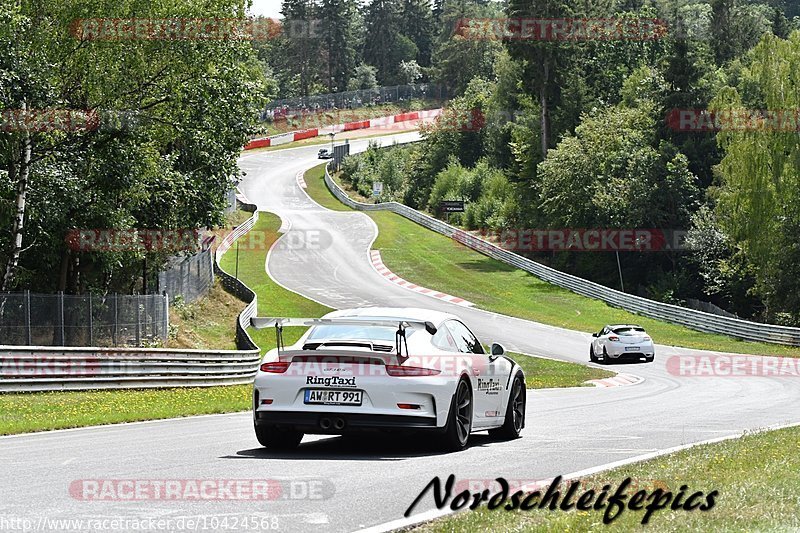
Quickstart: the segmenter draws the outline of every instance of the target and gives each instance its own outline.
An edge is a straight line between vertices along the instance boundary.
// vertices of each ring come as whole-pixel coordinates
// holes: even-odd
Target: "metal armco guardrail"
[[[245,384],[252,382],[260,360],[260,351],[157,349],[40,347],[3,347],[0,357],[0,392],[173,387]]]
[[[543,280],[581,295],[600,300],[610,305],[644,316],[682,325],[700,331],[720,334],[751,341],[800,346],[800,328],[766,324],[722,316],[651,300],[619,291],[551,268],[511,252],[442,221],[397,202],[366,204],[354,201],[333,180],[326,165],[325,182],[333,194],[346,205],[355,209],[367,211],[389,210],[429,229],[453,239],[483,254],[530,273]]]
[[[257,295],[240,281],[219,268],[220,259],[236,240],[252,228],[259,218],[254,205],[244,203],[245,209],[253,211],[253,216],[226,236],[215,252],[215,269],[225,288],[249,303],[237,319],[236,336],[238,350],[201,350],[187,349],[9,346],[0,346],[0,392],[23,392],[64,390],[190,387],[243,384],[252,383],[261,360],[260,350],[246,331],[251,317],[257,315]]]
[[[247,332],[250,322],[250,318],[257,315],[257,295],[243,283],[220,268],[220,262],[222,257],[230,248],[235,241],[253,228],[258,219],[258,212],[255,205],[247,203],[239,199],[246,210],[254,212],[251,217],[226,236],[217,248],[215,254],[215,270],[223,286],[230,292],[246,302],[249,302],[238,318],[236,332],[237,347],[241,350],[254,350],[258,351],[258,347]]]

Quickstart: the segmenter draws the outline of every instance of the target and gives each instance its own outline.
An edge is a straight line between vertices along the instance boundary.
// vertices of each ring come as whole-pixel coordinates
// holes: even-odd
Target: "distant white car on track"
[[[655,355],[654,343],[651,338],[641,326],[628,324],[621,324],[617,325],[607,325],[600,332],[592,334],[593,340],[590,346],[590,361],[595,362],[603,362],[607,364],[616,361],[639,361],[643,359],[647,362],[653,362]]]
[[[471,432],[486,430],[495,437],[507,439],[517,438],[524,426],[526,403],[524,374],[521,368],[507,356],[502,345],[493,343],[490,355],[467,326],[454,315],[416,308],[360,308],[333,312],[320,319],[298,319],[252,318],[251,323],[255,328],[275,327],[279,346],[265,355],[254,382],[253,404],[255,433],[260,443],[266,447],[295,448],[305,434],[345,434],[366,431],[426,432],[435,435],[444,449],[455,451],[465,448]],[[282,347],[282,328],[286,326],[310,326],[296,344]]]

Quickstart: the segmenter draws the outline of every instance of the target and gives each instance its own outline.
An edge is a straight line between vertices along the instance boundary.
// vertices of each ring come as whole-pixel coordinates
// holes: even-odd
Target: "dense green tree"
[[[722,65],[735,58],[740,56],[757,44],[762,35],[766,32],[773,30],[774,9],[763,3],[747,3],[735,0],[712,0],[711,44],[718,64]]]
[[[264,100],[263,65],[257,61],[248,42],[236,40],[129,40],[95,41],[72,31],[74,20],[96,18],[98,11],[112,17],[139,17],[164,18],[172,14],[154,5],[145,10],[136,2],[109,2],[88,6],[83,1],[20,2],[7,21],[22,30],[10,42],[0,38],[0,109],[58,109],[98,113],[98,127],[62,129],[51,131],[0,131],[0,188],[2,257],[7,289],[27,287],[36,290],[103,291],[152,289],[146,282],[165,260],[165,252],[77,252],[66,246],[69,229],[93,228],[140,229],[175,229],[209,227],[221,222],[225,196],[238,172],[236,158]],[[240,5],[220,0],[198,9],[187,3],[182,5],[184,17],[244,17]],[[19,162],[25,160],[25,145],[30,146],[28,197],[20,193],[25,178]]]
[[[710,50],[705,46],[697,46],[685,39],[670,40],[668,55],[659,67],[664,80],[664,89],[657,101],[661,104],[659,111],[661,121],[660,136],[677,146],[689,158],[691,171],[699,177],[704,187],[711,185],[713,178],[712,168],[719,162],[720,157],[717,147],[714,132],[680,131],[664,118],[678,110],[698,110],[705,109],[713,96],[717,82]]]
[[[353,77],[348,81],[348,90],[353,90],[370,89],[378,87],[378,84],[376,76],[377,72],[377,68],[363,63],[356,67]]]
[[[312,91],[321,71],[320,44],[320,33],[323,15],[316,0],[282,0],[281,8],[282,20],[285,29],[283,45],[280,51],[289,66],[289,70],[297,76],[297,96],[308,96]]]
[[[326,84],[328,92],[339,92],[347,90],[347,85],[356,67],[361,38],[359,30],[360,17],[355,0],[321,0],[321,13],[320,30],[321,48],[324,59]]]
[[[415,59],[422,67],[430,67],[435,31],[433,11],[429,0],[400,0],[401,4],[399,16],[399,31],[413,42],[418,50]]]
[[[766,316],[774,316],[781,311],[789,313],[795,323],[800,319],[800,304],[795,297],[799,289],[796,276],[787,275],[787,267],[800,260],[797,227],[799,218],[797,208],[800,198],[800,142],[797,133],[796,114],[784,111],[800,108],[800,86],[794,73],[800,69],[800,32],[794,32],[787,41],[767,34],[748,55],[738,75],[737,85],[723,89],[712,102],[712,109],[720,113],[756,109],[768,109],[772,114],[762,119],[753,119],[742,128],[741,121],[723,123],[717,138],[725,154],[719,166],[723,183],[717,208],[717,214],[721,225],[743,251],[748,261],[754,268],[758,290],[768,307]]]
[[[688,160],[667,142],[656,145],[655,124],[650,110],[643,106],[635,108],[617,107],[600,111],[584,117],[574,136],[566,136],[539,166],[538,175],[541,182],[540,207],[547,226],[558,228],[687,228],[699,195],[696,179],[688,169]],[[658,287],[664,271],[676,272],[678,258],[675,253],[633,254],[624,260],[625,278],[633,282],[625,286],[655,286],[657,290],[651,289],[650,296],[673,301],[677,292],[674,280],[668,292]],[[557,260],[560,266],[601,282],[615,284],[614,268],[617,262],[609,254],[567,254]]]
[[[540,114],[540,126],[539,130],[541,153],[545,154],[550,147],[553,137],[551,128],[552,108],[558,105],[566,64],[572,51],[570,46],[557,42],[512,39],[506,44],[512,56],[522,61],[525,69],[524,77],[529,93],[536,99]],[[563,19],[570,18],[574,13],[573,6],[565,0],[509,0],[507,9],[509,18],[520,18]]]
[[[365,62],[376,67],[378,80],[381,85],[389,85],[399,83],[399,65],[401,61],[415,59],[418,53],[418,49],[412,40],[400,32],[400,7],[395,0],[373,0],[365,7],[364,18],[366,34],[364,42],[363,58]]]

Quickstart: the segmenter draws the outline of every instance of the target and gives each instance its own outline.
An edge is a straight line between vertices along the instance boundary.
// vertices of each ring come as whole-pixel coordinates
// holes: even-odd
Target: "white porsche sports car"
[[[437,435],[444,449],[455,451],[465,448],[470,433],[483,430],[498,438],[511,439],[518,437],[524,425],[526,401],[525,379],[522,369],[506,355],[502,344],[493,344],[489,355],[471,331],[455,315],[415,308],[360,308],[333,312],[320,319],[274,318],[251,318],[255,328],[275,327],[279,346],[266,354],[255,378],[253,398],[255,432],[260,443],[266,447],[295,448],[305,434],[345,434],[362,431],[425,431]],[[310,326],[297,343],[283,347],[282,329],[287,326]]]

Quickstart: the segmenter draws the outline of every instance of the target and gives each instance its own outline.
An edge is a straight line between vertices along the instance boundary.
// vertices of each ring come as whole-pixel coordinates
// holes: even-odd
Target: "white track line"
[[[673,447],[613,462],[564,475],[562,477],[562,481],[568,481],[596,474],[608,470],[653,459],[705,444],[715,444],[721,442],[740,438],[755,433],[751,430],[746,430],[741,432],[720,437]],[[434,509],[423,513],[377,525],[357,531],[357,533],[382,533],[407,528],[442,517],[466,511],[468,507],[455,511],[446,507],[440,510]],[[550,484],[553,478],[524,485],[515,489],[525,492],[529,492]],[[771,431],[793,427],[800,426],[800,423],[792,423],[762,428],[762,431]]]

